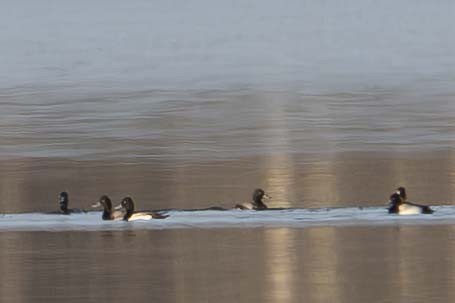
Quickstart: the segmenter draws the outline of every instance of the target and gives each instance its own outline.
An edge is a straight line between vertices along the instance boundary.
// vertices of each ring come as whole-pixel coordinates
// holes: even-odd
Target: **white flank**
[[[153,218],[152,215],[148,214],[143,214],[139,213],[137,214],[133,214],[128,220],[128,221],[145,220],[151,220]]]
[[[403,204],[399,206],[399,215],[412,215],[421,214],[422,212],[421,208],[417,206],[413,205],[405,204]]]

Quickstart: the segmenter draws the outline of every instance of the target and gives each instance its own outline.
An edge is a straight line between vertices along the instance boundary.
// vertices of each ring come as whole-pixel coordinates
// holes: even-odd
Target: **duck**
[[[421,205],[409,202],[404,201],[403,196],[398,192],[393,193],[390,197],[388,212],[391,214],[405,215],[426,214],[431,214],[434,212],[429,206]],[[403,189],[404,196],[407,196],[403,187]]]
[[[85,210],[77,209],[72,209],[68,208],[69,202],[69,195],[68,193],[64,191],[59,194],[59,199],[58,197],[59,205],[59,212],[57,213],[68,215],[74,213],[82,213],[86,212]]]
[[[124,217],[126,212],[123,210],[113,210],[112,207],[112,203],[110,198],[106,195],[102,195],[96,203],[92,205],[93,208],[102,207],[103,207],[102,219],[105,220],[123,220]]]
[[[259,188],[253,191],[252,196],[252,201],[250,202],[240,204],[236,204],[233,209],[248,210],[264,210],[268,208],[266,204],[263,201],[263,199],[270,199],[271,197],[267,195],[263,189]]]
[[[407,196],[406,189],[403,187],[401,186],[397,188],[396,193],[401,197],[402,201],[411,205],[414,205],[423,206],[415,203],[410,202],[407,200]],[[428,206],[424,206],[425,207],[429,208]]]
[[[124,214],[123,219],[125,221],[147,220],[156,219],[164,219],[170,216],[168,215],[164,215],[160,213],[151,211],[145,211],[135,212],[134,209],[134,203],[132,198],[130,197],[126,197],[122,199],[121,203],[114,208],[116,210],[122,210]]]

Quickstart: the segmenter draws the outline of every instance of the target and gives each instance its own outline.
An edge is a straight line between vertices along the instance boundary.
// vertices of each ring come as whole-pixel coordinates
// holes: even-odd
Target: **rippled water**
[[[10,2],[0,14],[1,61],[0,94],[1,109],[0,114],[0,158],[23,157],[65,157],[81,159],[117,159],[142,162],[152,159],[190,160],[235,159],[247,155],[286,153],[335,153],[341,151],[431,151],[453,148],[455,105],[454,75],[453,2],[447,1],[429,4],[407,0],[376,3],[352,0],[345,3],[298,1],[284,5],[269,1],[227,2],[196,1],[193,5],[137,0],[125,4],[120,1],[101,1],[94,5],[89,1],[58,2],[45,0],[39,3]]]
[[[454,2],[448,1],[304,1],[192,1],[184,4],[173,1],[27,1],[3,1],[0,13],[0,264],[0,301],[10,302],[214,302],[454,302],[453,207],[455,199],[455,88]],[[266,212],[186,212],[174,210],[169,220],[157,222],[101,222],[98,211],[84,216],[57,216],[38,214],[56,210],[58,192],[69,191],[71,207],[86,208],[105,193],[116,202],[128,194],[134,198],[138,209],[185,209],[218,206],[229,208],[236,203],[249,200],[253,189],[262,186],[272,197],[269,207],[298,209]],[[399,185],[406,186],[411,201],[432,205],[437,211],[434,215],[402,218],[385,215],[383,207],[390,193]]]
[[[63,157],[81,159],[113,159],[132,162],[142,162],[157,159],[177,161],[232,159],[246,156],[285,153],[302,153],[324,155],[345,151],[423,151],[444,150],[452,147],[455,128],[455,114],[454,91],[446,95],[439,95],[416,88],[401,92],[390,88],[348,93],[328,93],[316,95],[307,94],[303,91],[282,92],[250,89],[196,91],[188,90],[154,91],[116,91],[73,97],[64,91],[53,94],[48,92],[17,97],[15,92],[2,97],[5,102],[0,113],[2,132],[0,137],[3,147],[0,153],[1,158],[26,157]]]
[[[61,233],[38,232],[30,233],[0,233],[1,290],[2,298],[7,301],[44,302],[97,302],[148,301],[171,302],[363,302],[392,302],[401,301],[424,302],[449,302],[454,300],[454,239],[452,226],[424,226],[361,227],[292,229],[229,229],[142,231],[69,232]]]

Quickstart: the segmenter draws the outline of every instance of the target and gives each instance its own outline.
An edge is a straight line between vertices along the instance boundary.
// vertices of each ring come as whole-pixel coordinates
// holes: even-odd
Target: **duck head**
[[[64,214],[68,213],[68,211],[69,197],[67,192],[61,192],[59,196],[59,204],[61,212],[66,213]]]
[[[93,208],[102,207],[105,209],[103,210],[107,210],[111,211],[112,209],[112,203],[110,199],[107,195],[102,195],[96,203],[92,205]]]
[[[126,220],[127,220],[131,217],[134,212],[134,203],[131,197],[126,197],[124,198],[123,198],[120,204],[115,207],[116,210],[123,209],[125,210],[125,215],[123,219]]]
[[[100,197],[99,201],[92,205],[92,207],[96,208],[97,207],[103,207],[103,214],[102,216],[103,220],[109,220],[111,219],[112,209],[112,203],[110,199],[107,195],[104,195]]]
[[[270,199],[270,196],[267,195],[263,189],[258,188],[253,191],[252,197],[253,203],[255,203],[257,205],[263,205],[265,206],[263,199]]]

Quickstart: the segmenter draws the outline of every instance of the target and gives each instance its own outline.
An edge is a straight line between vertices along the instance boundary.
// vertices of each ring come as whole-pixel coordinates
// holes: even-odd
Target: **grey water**
[[[283,2],[265,1],[106,1],[2,0],[0,14],[0,226],[8,226],[0,230],[0,297],[2,302],[118,302],[128,300],[139,302],[386,302],[453,302],[453,225],[447,212],[455,202],[455,38],[455,3],[448,1],[289,1]],[[51,221],[56,230],[37,227],[21,229],[8,227],[27,223],[12,220],[31,213],[54,211],[57,207],[57,195],[64,190],[70,192],[70,206],[87,209],[102,194],[109,194],[115,203],[128,194],[134,198],[138,209],[230,207],[239,202],[248,201],[254,188],[263,187],[271,196],[270,207],[295,208],[329,208],[384,207],[391,192],[399,185],[406,186],[411,201],[432,205],[439,211],[429,217],[410,219],[411,224],[375,216],[374,222],[351,226],[349,217],[343,217],[343,223],[312,225],[270,221],[259,217],[260,226],[238,218],[222,226],[200,226],[199,216],[184,219],[193,225],[174,229],[178,215],[158,229],[121,222],[121,229],[70,228],[73,217]],[[88,224],[98,225],[91,216]]]

